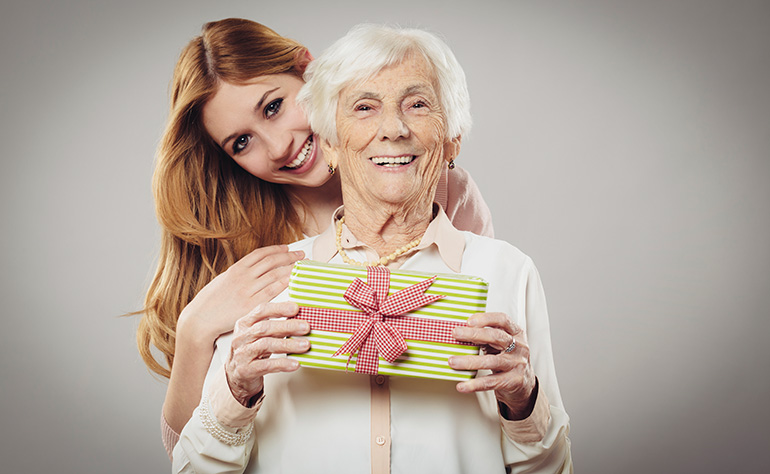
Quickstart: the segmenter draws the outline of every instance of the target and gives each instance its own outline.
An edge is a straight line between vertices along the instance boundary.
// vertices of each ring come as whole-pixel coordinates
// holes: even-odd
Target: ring
[[[516,346],[516,341],[514,337],[512,341],[510,344],[504,351],[505,353],[509,353],[513,351],[514,350]]]

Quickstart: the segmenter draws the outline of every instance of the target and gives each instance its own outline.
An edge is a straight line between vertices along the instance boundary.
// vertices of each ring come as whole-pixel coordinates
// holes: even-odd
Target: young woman
[[[158,152],[153,187],[162,239],[157,271],[149,289],[137,336],[140,353],[151,370],[170,379],[162,417],[163,440],[169,454],[199,401],[203,383],[214,349],[214,340],[233,329],[234,322],[260,304],[269,301],[286,287],[292,263],[304,257],[303,252],[290,252],[285,244],[320,233],[330,224],[333,211],[342,204],[339,179],[324,159],[303,112],[294,101],[303,83],[302,75],[311,58],[306,48],[260,24],[242,19],[228,19],[205,24],[201,33],[183,49],[174,72],[169,119]],[[451,171],[444,170],[435,196],[456,228],[492,237],[491,215],[475,184],[465,171],[450,164]],[[155,360],[152,346],[165,357],[167,367]]]

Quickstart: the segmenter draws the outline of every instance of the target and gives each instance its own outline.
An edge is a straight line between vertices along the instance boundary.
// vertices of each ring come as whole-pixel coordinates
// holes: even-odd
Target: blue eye
[[[234,140],[232,148],[233,155],[236,155],[245,149],[249,143],[252,138],[248,135],[241,135]]]
[[[264,115],[266,118],[270,118],[275,115],[279,112],[283,101],[282,97],[281,99],[277,99],[267,104],[264,110]]]

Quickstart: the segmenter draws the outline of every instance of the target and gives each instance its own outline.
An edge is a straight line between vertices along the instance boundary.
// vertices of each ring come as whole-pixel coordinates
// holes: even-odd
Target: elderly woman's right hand
[[[275,245],[257,249],[246,255],[206,285],[183,310],[178,320],[178,330],[183,328],[183,333],[192,335],[213,348],[213,341],[222,334],[232,331],[236,321],[259,304],[269,302],[287,287],[292,264],[305,257],[302,251],[288,251],[287,245]]]
[[[296,303],[290,302],[268,303],[260,305],[236,322],[229,356],[225,366],[225,372],[230,390],[235,398],[246,407],[252,407],[258,399],[264,387],[263,377],[268,373],[289,372],[297,370],[299,366],[298,361],[284,357],[269,357],[273,354],[299,353],[306,352],[311,346],[306,338],[289,338],[289,336],[302,336],[309,333],[310,327],[308,321],[293,319],[299,309]]]

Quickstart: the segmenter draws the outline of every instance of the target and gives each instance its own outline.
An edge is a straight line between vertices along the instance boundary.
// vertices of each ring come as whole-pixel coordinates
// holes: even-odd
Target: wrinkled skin
[[[403,62],[385,68],[369,80],[347,86],[341,92],[336,116],[338,141],[334,145],[324,142],[323,147],[327,159],[339,166],[347,224],[358,238],[366,242],[383,255],[422,235],[431,219],[432,203],[444,160],[459,150],[460,137],[452,140],[446,138],[445,114],[441,108],[432,70],[422,56],[410,55]],[[382,166],[376,162],[385,158],[409,161],[389,166]]]
[[[229,387],[235,398],[243,405],[249,407],[256,401],[256,397],[262,392],[264,385],[264,376],[271,373],[290,372],[298,369],[300,364],[295,360],[281,357],[271,358],[271,354],[301,353],[309,350],[310,346],[308,339],[297,337],[309,334],[310,326],[306,321],[292,318],[298,311],[297,303],[283,302],[281,303],[268,303],[259,306],[236,323],[229,357],[225,365],[225,371]]]
[[[432,70],[426,60],[418,55],[410,55],[398,64],[387,67],[371,79],[344,88],[341,93],[336,117],[338,136],[338,144],[323,143],[326,157],[338,162],[342,183],[346,222],[353,234],[383,255],[422,235],[432,218],[432,202],[442,166],[459,152],[460,138],[450,139],[446,137],[446,123]],[[535,401],[534,390],[536,383],[525,333],[504,313],[478,313],[469,318],[468,327],[457,327],[453,334],[456,339],[485,347],[485,354],[450,358],[450,366],[456,369],[492,371],[492,375],[483,375],[457,385],[457,390],[464,393],[492,390],[501,405],[501,412],[507,419],[524,419],[531,413]],[[380,157],[413,157],[410,162],[387,167],[374,163]],[[509,353],[503,352],[515,338],[517,347]]]

